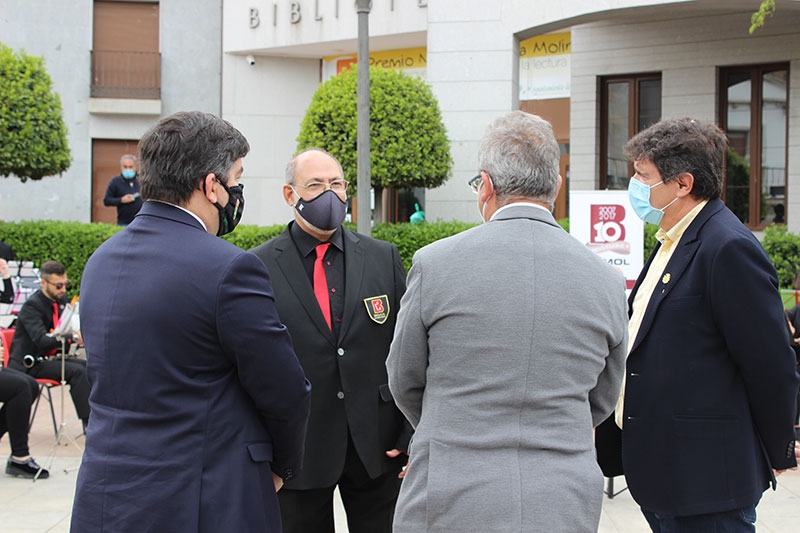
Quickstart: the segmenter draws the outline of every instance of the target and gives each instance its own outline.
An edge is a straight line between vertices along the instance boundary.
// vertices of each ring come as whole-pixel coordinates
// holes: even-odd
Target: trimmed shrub
[[[777,270],[779,281],[779,286],[783,288],[787,288],[791,287],[794,281],[796,273],[800,267],[800,235],[788,232],[785,225],[772,225],[765,227],[765,233],[762,244],[767,254]]]
[[[370,74],[370,168],[372,186],[378,188],[438,187],[448,178],[452,165],[449,143],[437,101],[428,85],[422,80],[400,71],[371,67]],[[357,180],[357,67],[354,66],[320,85],[313,97],[302,123],[297,141],[299,150],[311,147],[324,148],[340,161],[346,178],[350,182],[349,191],[352,196],[356,192]]]
[[[23,182],[29,179],[37,180],[43,177],[63,173],[71,165],[71,156],[67,141],[67,130],[63,120],[61,103],[58,94],[52,91],[52,82],[44,66],[43,57],[28,56],[23,52],[17,54],[10,48],[0,43],[0,94],[3,100],[0,110],[0,176],[16,175]]]
[[[33,261],[36,267],[49,260],[54,260],[63,264],[72,283],[68,293],[72,295],[79,294],[82,273],[89,256],[106,240],[122,228],[115,225],[98,223],[88,224],[77,222],[68,222],[43,220],[41,221],[26,221],[7,223],[0,223],[0,239],[13,247],[17,260]]]

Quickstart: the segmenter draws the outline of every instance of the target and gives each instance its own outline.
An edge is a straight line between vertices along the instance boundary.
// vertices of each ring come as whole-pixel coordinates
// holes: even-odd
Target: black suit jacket
[[[395,405],[388,388],[385,364],[392,338],[400,300],[405,290],[405,271],[395,245],[360,235],[342,228],[345,263],[345,296],[344,311],[338,339],[329,329],[320,310],[299,253],[287,227],[282,234],[252,250],[267,265],[273,285],[277,310],[281,320],[289,328],[295,351],[312,386],[311,412],[305,444],[304,466],[299,476],[285,484],[288,489],[307,489],[333,486],[337,483],[345,462],[349,430],[355,447],[369,475],[374,478],[387,471],[399,470],[406,458],[391,460],[385,456],[385,451],[395,448],[407,450],[411,429]],[[367,309],[367,299],[385,295],[388,300],[389,315],[382,324],[372,320]]]
[[[782,303],[778,292],[776,272],[759,242],[720,201],[711,199],[686,230],[654,290],[628,357],[621,458],[631,495],[645,509],[659,513],[681,516],[725,511],[756,504],[774,476],[771,470],[795,467],[793,419],[798,383],[794,354],[789,344]],[[631,303],[657,252],[656,248],[642,271],[629,299]]]
[[[62,346],[61,341],[56,337],[50,334],[54,327],[53,320],[53,302],[40,289],[31,295],[24,303],[19,313],[9,356],[9,367],[25,372],[23,361],[24,356],[28,354],[38,357],[54,350],[60,350]],[[60,316],[64,309],[68,299],[64,296],[58,303]]]

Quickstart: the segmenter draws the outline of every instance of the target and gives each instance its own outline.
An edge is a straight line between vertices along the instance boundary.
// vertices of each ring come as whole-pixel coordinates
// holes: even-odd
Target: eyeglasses
[[[43,278],[45,282],[56,287],[57,290],[61,290],[63,288],[69,289],[72,283],[68,280],[64,282],[53,283],[48,280]]]
[[[313,195],[318,195],[328,189],[330,189],[337,194],[341,194],[345,192],[348,185],[348,181],[341,179],[343,180],[335,180],[328,183],[314,181],[306,185],[294,184],[293,185],[303,188]]]
[[[477,194],[479,190],[479,188],[482,182],[482,176],[483,175],[479,174],[469,180],[468,183],[469,187],[471,188],[473,192]]]

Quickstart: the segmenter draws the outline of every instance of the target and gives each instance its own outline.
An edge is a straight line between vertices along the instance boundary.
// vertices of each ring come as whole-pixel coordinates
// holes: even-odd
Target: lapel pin
[[[662,283],[665,284],[669,283],[670,279],[671,279],[671,275],[670,273],[666,273],[662,278]]]

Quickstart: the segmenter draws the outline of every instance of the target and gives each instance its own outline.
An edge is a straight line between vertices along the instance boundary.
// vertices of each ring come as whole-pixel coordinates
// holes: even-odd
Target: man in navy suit
[[[347,514],[349,533],[390,533],[400,482],[398,476],[404,464],[411,430],[390,394],[385,364],[393,334],[399,303],[405,289],[405,272],[396,246],[349,231],[342,226],[345,217],[347,185],[339,162],[324,150],[310,149],[296,155],[287,166],[283,196],[286,203],[294,207],[294,219],[282,234],[252,250],[264,261],[272,276],[279,315],[292,334],[297,354],[314,388],[303,472],[281,491],[279,498],[285,533],[332,533],[334,528],[332,498],[337,484]]]
[[[187,112],[164,118],[140,140],[142,194],[147,201],[132,223],[101,246],[89,259],[82,278],[81,325],[86,345],[92,412],[72,513],[72,531],[195,531],[280,532],[281,526],[276,491],[300,471],[311,388],[294,353],[289,333],[278,317],[268,272],[259,258],[219,238],[237,225],[243,208],[242,159],[250,149],[245,137],[227,122],[207,113]]]
[[[658,243],[630,294],[629,352],[624,393],[617,411],[622,428],[622,458],[627,484],[654,532],[755,531],[755,508],[768,485],[775,487],[775,474],[795,466],[793,419],[798,381],[774,268],[757,239],[720,200],[727,143],[724,133],[716,125],[687,118],[662,121],[635,135],[624,148],[636,171],[630,181],[629,194],[634,211],[645,221],[659,225]]]

